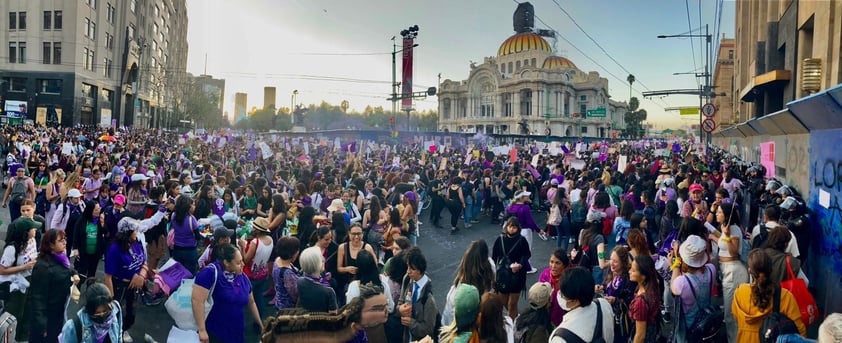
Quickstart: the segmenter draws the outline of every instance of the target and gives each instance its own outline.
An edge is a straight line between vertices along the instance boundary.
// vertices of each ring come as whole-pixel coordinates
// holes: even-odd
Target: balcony
[[[792,72],[789,70],[773,70],[754,77],[750,81],[740,92],[740,99],[745,102],[754,102],[758,94],[759,93],[766,92],[770,89],[783,87],[791,80]]]

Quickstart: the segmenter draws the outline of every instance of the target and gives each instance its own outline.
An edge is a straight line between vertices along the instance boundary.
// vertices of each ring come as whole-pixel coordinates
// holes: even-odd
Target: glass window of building
[[[62,23],[63,19],[62,15],[62,11],[54,11],[53,14],[53,29],[56,30],[61,30],[62,28]]]

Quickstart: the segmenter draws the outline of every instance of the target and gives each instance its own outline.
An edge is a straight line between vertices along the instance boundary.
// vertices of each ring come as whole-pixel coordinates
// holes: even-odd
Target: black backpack
[[[689,343],[702,342],[719,342],[725,340],[724,333],[722,329],[722,324],[724,320],[724,313],[718,306],[714,305],[712,297],[707,306],[700,307],[693,322],[686,330],[686,338]],[[698,299],[693,286],[688,277],[684,275],[694,298]],[[710,293],[713,289],[713,280],[715,276],[713,273],[710,277]],[[676,301],[681,301],[679,297]]]
[[[757,236],[751,241],[751,245],[752,249],[756,249],[764,247],[769,235],[769,232],[765,224],[761,223],[759,226],[759,232]]]
[[[597,299],[593,299],[596,306],[597,313],[596,322],[594,333],[592,339],[588,342],[597,343],[604,343],[606,342],[603,336],[603,323],[601,307],[599,302]],[[567,343],[583,343],[587,342],[571,331],[565,328],[560,328],[553,337],[558,336],[562,338]]]
[[[777,341],[778,336],[786,334],[800,334],[794,321],[781,312],[780,314],[780,307],[781,287],[777,286],[773,298],[773,307],[771,313],[764,318],[761,325],[759,333],[761,343],[773,343]]]

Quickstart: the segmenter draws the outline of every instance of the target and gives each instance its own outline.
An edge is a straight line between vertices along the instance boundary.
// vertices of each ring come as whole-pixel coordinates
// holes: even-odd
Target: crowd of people
[[[131,342],[138,303],[157,304],[168,294],[152,285],[167,257],[181,265],[193,277],[192,310],[199,342],[243,342],[249,329],[259,333],[263,342],[320,341],[401,343],[419,341],[465,342],[698,341],[760,342],[768,322],[780,323],[773,337],[787,342],[808,341],[806,327],[819,320],[802,316],[802,293],[780,285],[793,279],[805,280],[810,233],[806,204],[793,188],[765,178],[763,168],[742,163],[720,150],[701,157],[679,142],[649,141],[566,145],[563,154],[552,156],[531,143],[512,154],[496,154],[482,145],[463,155],[464,148],[423,149],[420,145],[341,145],[314,138],[265,137],[250,133],[215,132],[192,136],[154,130],[120,130],[83,127],[56,129],[5,126],[0,142],[6,156],[4,205],[12,218],[0,264],[0,297],[18,322],[17,341],[56,342]],[[432,280],[427,274],[429,253],[417,245],[421,230],[442,229],[444,209],[449,213],[449,234],[457,235],[481,222],[495,224],[485,240],[474,241],[466,248],[453,280]],[[840,315],[829,315],[819,331],[819,342],[842,340]],[[85,289],[81,308],[69,321],[64,318],[65,303],[79,287]],[[554,240],[557,248],[550,256],[533,256],[534,236],[544,241]],[[445,303],[437,304],[433,290],[448,289]],[[527,278],[546,262],[535,284],[527,285]],[[96,280],[100,261],[104,260],[104,279]]]

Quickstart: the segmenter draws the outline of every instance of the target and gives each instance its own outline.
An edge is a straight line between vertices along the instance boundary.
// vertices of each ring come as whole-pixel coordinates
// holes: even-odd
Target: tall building
[[[71,1],[34,0],[30,1],[0,1],[0,13],[9,20],[5,25],[6,34],[0,36],[0,45],[8,48],[6,56],[0,59],[0,68],[3,72],[0,93],[5,101],[23,101],[34,111],[28,111],[27,118],[43,123],[49,120],[58,120],[62,125],[87,124],[111,125],[114,119],[116,125],[143,127],[161,127],[173,110],[179,86],[185,82],[187,51],[187,17],[185,0],[87,0]]]
[[[277,108],[276,103],[276,88],[274,87],[270,87],[266,86],[268,87],[264,87],[264,97],[263,108],[269,108],[270,106],[273,108]]]
[[[719,50],[713,75],[712,84],[716,93],[725,93],[725,96],[718,96],[713,98],[712,102],[717,109],[714,115],[714,119],[717,124],[717,130],[728,128],[738,124],[734,115],[733,106],[733,100],[738,97],[735,93],[736,91],[733,80],[735,55],[735,42],[733,38],[726,38],[724,33],[719,43]]]
[[[842,0],[779,0],[757,1],[740,0],[736,2],[736,29],[734,78],[735,88],[739,95],[733,99],[733,106],[739,123],[779,111],[789,102],[842,83],[842,64],[839,59],[842,52],[842,26],[839,21],[842,16]]]
[[[235,123],[247,118],[248,109],[247,104],[247,93],[243,93],[237,92],[239,93],[235,93],[235,100],[234,117]]]
[[[569,59],[556,55],[544,36],[553,36],[549,31],[533,29],[534,15],[531,5],[523,2],[515,13],[514,20],[515,34],[505,40],[499,47],[495,57],[485,57],[482,64],[471,63],[468,80],[445,80],[441,83],[438,96],[440,129],[452,132],[475,132],[499,134],[521,134],[565,136],[570,137],[617,137],[625,126],[624,115],[628,107],[627,103],[610,100],[608,92],[608,80],[594,71],[586,72],[581,70]]]

